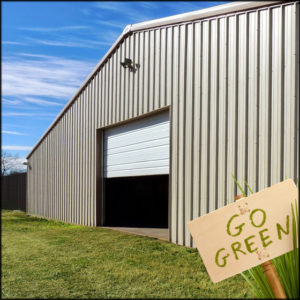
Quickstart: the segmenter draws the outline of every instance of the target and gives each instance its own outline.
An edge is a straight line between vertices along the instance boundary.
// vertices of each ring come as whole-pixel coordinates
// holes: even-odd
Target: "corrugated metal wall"
[[[299,64],[299,48],[297,43],[299,11],[298,2],[270,7],[187,23],[135,32],[126,38],[92,79],[80,95],[29,158],[32,168],[28,174],[28,212],[66,221],[93,226],[97,225],[96,214],[96,129],[148,113],[170,105],[171,133],[171,222],[171,242],[193,246],[186,224],[191,219],[223,206],[225,201],[231,201],[238,192],[230,174],[235,175],[241,183],[244,177],[255,192],[288,177],[296,179],[298,125],[297,115],[299,100],[297,80]],[[119,66],[126,56],[141,64],[135,73]]]

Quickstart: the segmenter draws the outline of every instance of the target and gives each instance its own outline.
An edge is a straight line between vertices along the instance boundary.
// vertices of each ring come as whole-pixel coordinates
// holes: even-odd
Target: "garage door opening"
[[[169,140],[170,131],[169,112],[165,111],[157,114],[138,119],[119,126],[108,128],[103,131],[103,190],[102,225],[120,230],[125,228],[127,229],[122,231],[130,231],[134,233],[150,236],[155,236],[162,235],[166,240],[168,237],[168,221],[169,209],[168,205],[169,199],[168,195],[169,187],[169,164],[170,154]]]
[[[168,175],[158,175],[154,176],[143,176],[114,178],[105,178],[105,226],[130,227],[155,228],[168,228]]]

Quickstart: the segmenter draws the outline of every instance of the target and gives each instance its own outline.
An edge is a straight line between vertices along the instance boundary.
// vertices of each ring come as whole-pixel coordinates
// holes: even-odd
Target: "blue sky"
[[[44,2],[2,2],[2,112],[2,150],[18,155],[20,159],[25,158],[28,153],[65,105],[122,32],[126,25],[201,9],[226,3],[231,1],[189,1],[127,2]]]

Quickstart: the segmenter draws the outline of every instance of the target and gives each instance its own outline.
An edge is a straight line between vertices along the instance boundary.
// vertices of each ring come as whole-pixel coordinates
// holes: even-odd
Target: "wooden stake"
[[[271,260],[270,260],[261,264],[263,270],[266,276],[270,286],[273,292],[275,298],[280,299],[285,299],[287,298],[284,290],[282,286],[275,268]],[[242,195],[238,195],[235,197],[235,201],[240,200],[238,199],[244,198],[244,195],[240,194]]]

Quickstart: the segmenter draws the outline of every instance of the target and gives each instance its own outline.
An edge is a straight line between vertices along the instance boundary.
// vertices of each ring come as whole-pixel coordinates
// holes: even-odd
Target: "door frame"
[[[96,222],[97,226],[104,226],[105,222],[105,188],[103,172],[104,132],[106,129],[123,125],[127,123],[133,122],[137,120],[145,118],[161,113],[165,111],[169,111],[169,128],[170,132],[169,137],[169,167],[168,198],[168,221],[169,237],[169,241],[171,241],[171,215],[172,197],[171,192],[172,172],[172,146],[172,123],[171,106],[169,105],[164,107],[145,114],[122,121],[96,129]]]

